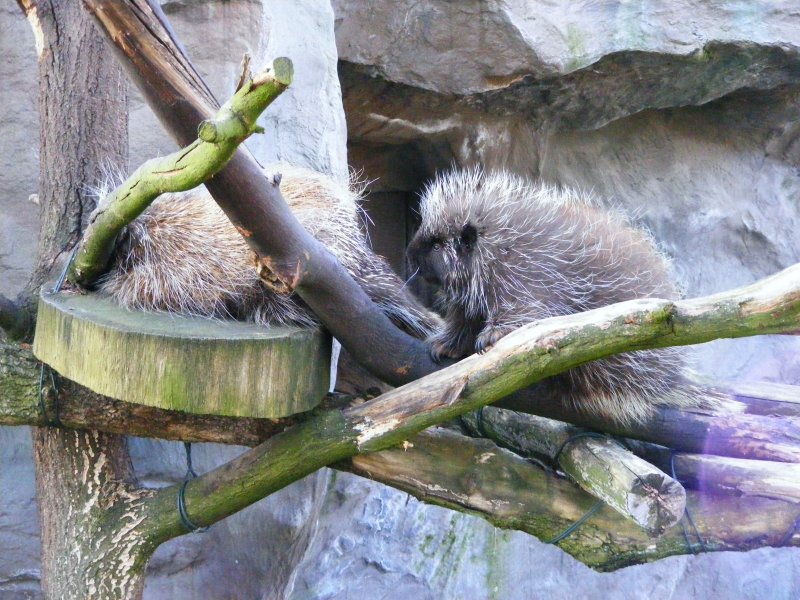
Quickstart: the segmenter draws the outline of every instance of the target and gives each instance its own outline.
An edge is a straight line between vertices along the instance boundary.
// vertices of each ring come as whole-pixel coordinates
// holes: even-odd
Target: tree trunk
[[[53,278],[66,259],[66,254],[80,237],[83,226],[94,205],[86,186],[98,183],[109,169],[126,169],[128,145],[127,112],[127,80],[80,3],[69,0],[52,0],[46,3],[20,0],[36,38],[39,68],[40,154],[40,195],[42,218],[37,266],[28,288],[32,300],[43,283]],[[94,432],[65,431],[54,428],[36,428],[33,437],[42,538],[42,585],[46,598],[140,598],[145,567],[136,560],[138,553],[129,551],[137,541],[128,536],[102,536],[102,531],[111,525],[119,532],[119,523],[110,523],[106,516],[109,510],[121,505],[129,506],[138,499],[125,438]]]
[[[54,428],[34,428],[33,433],[37,488],[41,519],[42,545],[42,585],[45,598],[51,599],[104,598],[140,599],[143,586],[146,561],[141,558],[143,541],[133,530],[136,524],[136,505],[151,492],[136,489],[133,472],[125,437],[92,431],[69,430]],[[115,519],[126,521],[121,528]],[[126,523],[132,531],[128,535]]]

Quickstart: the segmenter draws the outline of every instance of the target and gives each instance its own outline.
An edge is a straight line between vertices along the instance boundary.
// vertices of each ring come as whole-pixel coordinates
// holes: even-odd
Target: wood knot
[[[292,285],[280,277],[277,270],[273,267],[271,257],[260,257],[254,252],[252,255],[257,274],[263,285],[277,294],[286,295],[292,294],[294,290]]]

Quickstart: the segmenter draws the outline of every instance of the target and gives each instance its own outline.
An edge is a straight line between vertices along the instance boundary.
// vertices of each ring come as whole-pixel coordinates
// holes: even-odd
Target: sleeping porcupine
[[[240,235],[204,188],[188,192],[164,194],[130,225],[124,238],[118,243],[112,268],[99,287],[127,308],[163,311],[208,317],[235,318],[265,324],[290,324],[308,327],[319,326],[317,318],[296,295],[277,293],[263,285],[256,272],[252,253]],[[442,325],[438,317],[425,309],[407,290],[385,260],[370,250],[359,222],[358,192],[351,186],[339,183],[317,172],[280,163],[269,168],[281,173],[281,192],[302,225],[331,251],[374,301],[395,324],[416,337],[425,338]]]
[[[621,214],[600,209],[584,193],[533,182],[506,172],[489,173],[476,169],[450,172],[435,179],[421,195],[421,226],[408,248],[409,265],[430,282],[439,286],[439,300],[445,316],[445,328],[430,338],[434,360],[444,356],[459,358],[484,350],[518,326],[548,317],[576,313],[626,300],[645,297],[676,298],[680,295],[671,275],[669,264],[647,232],[636,228]],[[581,365],[551,380],[562,397],[579,408],[622,423],[644,419],[655,403],[682,406],[697,404],[682,376],[683,358],[678,348],[630,352]]]

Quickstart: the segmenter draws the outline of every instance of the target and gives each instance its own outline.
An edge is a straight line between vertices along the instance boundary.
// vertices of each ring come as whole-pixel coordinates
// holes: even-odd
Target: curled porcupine
[[[127,308],[170,312],[189,315],[247,320],[262,324],[287,324],[312,327],[320,325],[315,316],[295,294],[278,293],[262,284],[257,274],[252,253],[241,236],[203,187],[189,192],[162,195],[131,225],[118,245],[112,267],[99,286]],[[423,338],[432,334],[440,324],[440,320],[421,305],[407,290],[385,260],[371,251],[361,228],[358,203],[359,193],[355,186],[341,184],[317,172],[281,163],[270,167],[269,171],[281,173],[281,193],[302,225],[331,251],[374,301],[394,323],[411,334]]]
[[[409,263],[428,281],[438,286],[445,327],[430,338],[433,359],[445,356],[460,358],[484,350],[518,326],[548,317],[580,312],[631,299],[649,297],[673,299],[680,295],[672,276],[669,261],[659,252],[650,234],[633,226],[622,213],[600,209],[585,193],[535,182],[502,171],[489,173],[476,169],[449,172],[433,180],[421,197],[421,225],[408,250]],[[619,422],[642,420],[656,403],[682,407],[697,405],[696,391],[683,377],[684,359],[680,349],[668,348],[627,353],[581,365],[551,380],[564,400],[582,409]]]

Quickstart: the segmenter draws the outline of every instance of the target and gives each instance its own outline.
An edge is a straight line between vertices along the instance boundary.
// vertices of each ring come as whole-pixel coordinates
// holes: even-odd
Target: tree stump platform
[[[123,401],[190,413],[259,418],[277,418],[309,410],[316,406],[328,391],[331,337],[323,331],[286,327],[264,327],[249,323],[216,320],[159,313],[129,311],[99,294],[43,293],[40,299],[33,352],[35,356],[64,376],[98,393]]]

